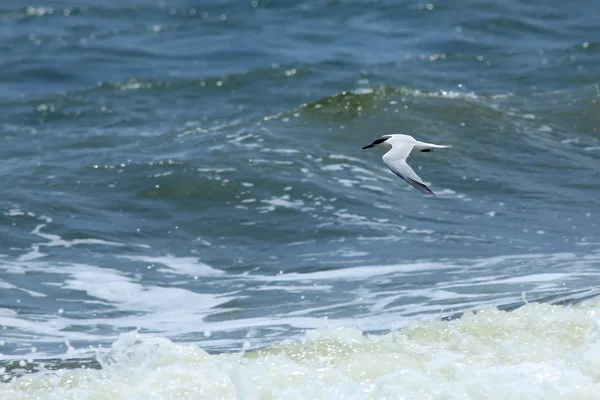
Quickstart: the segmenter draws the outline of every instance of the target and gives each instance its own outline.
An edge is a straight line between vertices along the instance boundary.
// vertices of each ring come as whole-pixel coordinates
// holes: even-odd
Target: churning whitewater
[[[198,346],[189,344],[176,344],[167,339],[148,336],[133,332],[121,335],[109,350],[97,352],[102,369],[65,369],[13,379],[0,386],[0,397],[18,400],[80,398],[108,399],[125,396],[129,399],[167,398],[194,399],[290,399],[389,399],[408,398],[431,399],[595,399],[600,389],[600,304],[595,300],[573,306],[559,306],[544,304],[528,304],[512,312],[504,312],[490,307],[475,314],[467,313],[459,319],[447,322],[431,321],[410,323],[402,330],[382,335],[365,335],[357,329],[329,327],[309,332],[301,342],[281,344],[258,351],[211,355]]]

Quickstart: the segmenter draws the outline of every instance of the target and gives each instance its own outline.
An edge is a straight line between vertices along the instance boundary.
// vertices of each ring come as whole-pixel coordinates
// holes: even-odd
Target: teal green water
[[[111,345],[119,334],[136,329],[177,341],[198,343],[211,352],[238,350],[246,341],[254,348],[295,338],[326,320],[378,333],[401,326],[411,319],[445,315],[489,305],[547,298],[595,288],[600,283],[598,217],[600,210],[600,96],[600,15],[596,2],[526,1],[493,2],[458,0],[440,3],[349,1],[173,1],[68,2],[55,0],[29,6],[13,0],[0,5],[0,210],[0,324],[3,330],[1,352],[6,359],[89,356],[89,346]],[[426,198],[390,173],[377,152],[358,151],[380,134],[407,133],[422,141],[452,145],[454,149],[411,156],[410,163],[438,197]]]

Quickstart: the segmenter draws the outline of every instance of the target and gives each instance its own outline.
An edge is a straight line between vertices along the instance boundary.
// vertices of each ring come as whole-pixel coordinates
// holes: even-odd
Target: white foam
[[[438,270],[452,267],[449,265],[445,265],[438,263],[428,263],[419,263],[373,266],[355,267],[330,270],[299,274],[300,273],[293,273],[285,274],[269,277],[260,278],[269,281],[308,281],[331,280],[361,280],[389,274],[405,273],[422,270],[434,269]]]
[[[31,320],[20,315],[10,316],[0,316],[0,326],[15,329],[23,333],[17,336],[11,336],[10,341],[30,343],[40,339],[45,342],[58,342],[69,340],[105,341],[111,337],[90,333],[97,331],[96,326],[110,326],[115,329],[129,329],[138,326],[153,332],[161,332],[173,335],[180,335],[193,333],[203,326],[203,318],[213,312],[213,309],[231,300],[225,293],[213,294],[196,292],[180,287],[168,287],[142,283],[138,278],[126,276],[122,271],[85,264],[49,263],[37,261],[15,263],[1,262],[0,267],[8,273],[19,274],[34,271],[62,276],[60,286],[52,285],[52,294],[58,290],[85,292],[91,299],[78,299],[81,304],[100,304],[110,310],[119,310],[117,316],[107,316],[95,318],[88,314],[85,319],[69,317],[69,313],[39,316]],[[166,266],[165,270],[172,273],[187,274],[196,274],[209,277],[221,276],[222,272],[211,268],[194,258],[178,258],[170,256],[158,257],[130,256],[133,260],[154,263],[161,263]],[[20,289],[33,297],[47,296],[46,294]],[[36,353],[35,357],[47,357],[45,353]],[[67,329],[77,325],[78,330]]]
[[[374,191],[383,193],[386,191],[383,187],[371,185],[362,185],[359,187],[366,189]]]
[[[299,210],[306,211],[315,210],[311,207],[305,207],[304,201],[299,199],[291,199],[290,195],[285,195],[278,197],[272,197],[268,199],[261,200],[262,203],[268,204],[269,205],[256,208],[264,212],[270,212],[275,211],[276,208],[286,208]]]
[[[171,255],[163,256],[120,256],[118,257],[135,261],[140,261],[149,264],[158,264],[163,265],[168,268],[163,270],[173,273],[194,276],[209,276],[224,275],[223,271],[215,269],[208,265],[202,262],[198,258],[192,257],[176,257]]]
[[[42,228],[46,227],[46,224],[38,224],[31,233],[37,236],[47,240],[47,242],[37,243],[32,244],[31,249],[26,253],[18,257],[18,261],[29,261],[38,259],[46,256],[46,254],[40,250],[43,247],[59,247],[57,246],[68,248],[81,245],[92,245],[115,246],[125,246],[121,243],[92,238],[84,239],[65,240],[58,235],[42,232]],[[41,216],[37,218],[51,224],[52,219],[45,216]],[[138,245],[137,247],[145,248],[148,246],[142,245]]]
[[[89,296],[112,303],[118,304],[120,310],[132,311],[177,312],[193,313],[194,310],[199,311],[209,309],[230,300],[226,298],[219,299],[217,296],[192,292],[184,289],[155,286],[145,286],[128,277],[123,276],[115,270],[85,265],[75,265],[63,268],[72,276],[65,281],[64,287],[68,289],[85,291]],[[182,309],[182,305],[188,306]]]
[[[330,164],[332,165],[328,165],[321,167],[322,170],[327,171],[340,171],[349,166],[346,164]]]
[[[136,327],[172,338],[198,338],[204,330],[213,332],[207,344],[211,350],[241,348],[240,340],[248,335],[251,346],[261,346],[287,338],[297,338],[300,330],[320,328],[328,317],[330,326],[357,327],[366,330],[379,330],[401,325],[416,316],[432,318],[446,312],[517,301],[525,290],[528,298],[569,290],[568,284],[582,278],[591,283],[600,279],[597,269],[598,254],[591,252],[581,255],[572,253],[538,254],[466,259],[411,261],[388,265],[376,265],[376,254],[371,261],[363,259],[371,254],[359,252],[350,244],[334,251],[340,257],[362,257],[362,261],[338,261],[341,268],[305,273],[298,272],[275,275],[262,268],[240,274],[217,270],[194,257],[159,256],[147,255],[137,249],[130,255],[130,246],[125,247],[118,243],[90,240],[86,242],[69,241],[42,231],[42,224],[31,233],[48,241],[33,246],[27,257],[16,259],[0,258],[0,267],[7,275],[6,289],[18,289],[22,298],[47,296],[43,301],[54,302],[47,315],[0,315],[0,325],[10,328],[6,341],[10,346],[17,342],[21,347],[67,341],[89,341],[93,343],[112,341],[118,332]],[[41,259],[45,254],[36,250],[54,246],[70,247],[78,244],[118,246],[119,268],[110,268],[111,262],[102,259],[102,265],[63,263]],[[338,222],[377,225],[386,221],[375,221],[339,208],[335,213]],[[288,195],[267,200],[268,206],[305,210],[304,200],[296,200]],[[23,279],[10,280],[10,275],[36,272],[42,281],[31,289],[21,287]],[[318,260],[331,256],[331,252],[299,251],[295,252],[303,261]],[[357,240],[387,241],[391,244],[403,240],[399,235],[378,238],[358,236]],[[65,303],[73,300],[73,292],[80,292],[76,299],[84,311],[74,313]],[[425,277],[431,282],[427,287],[411,284],[413,277]],[[272,291],[277,302],[266,304],[264,291]],[[131,260],[134,268],[122,268],[123,259]],[[54,354],[34,353],[35,357],[56,356],[56,345]],[[336,201],[314,196],[311,201]],[[29,299],[35,304],[40,299]],[[144,268],[135,268],[138,262]],[[407,227],[397,227],[407,232]],[[360,262],[358,266],[345,267]]]
[[[402,330],[382,335],[364,335],[357,329],[327,327],[309,331],[301,342],[281,343],[267,350],[247,353],[247,342],[240,353],[211,355],[196,345],[174,343],[165,338],[143,336],[135,332],[121,335],[109,350],[98,354],[102,370],[67,369],[24,376],[0,385],[0,398],[21,399],[111,398],[252,399],[330,399],[337,398],[360,399],[432,398],[439,399],[594,399],[600,391],[600,305],[595,301],[571,307],[531,304],[509,313],[489,308],[475,315],[468,314],[452,322],[418,321],[411,323]]]

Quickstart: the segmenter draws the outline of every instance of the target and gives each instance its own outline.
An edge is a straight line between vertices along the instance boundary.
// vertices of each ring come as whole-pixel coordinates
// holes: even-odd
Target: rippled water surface
[[[421,396],[431,398],[395,375],[399,371],[449,371],[442,363],[481,362],[479,386],[466,382],[476,371],[455,370],[456,398],[491,398],[489,359],[501,359],[511,365],[502,376],[545,376],[560,387],[558,375],[580,374],[584,382],[600,382],[587,351],[538,326],[562,326],[574,336],[569,315],[578,320],[588,347],[596,341],[597,303],[567,306],[595,296],[600,280],[600,73],[600,12],[595,1],[454,1],[435,3],[384,1],[81,1],[77,3],[55,0],[31,4],[8,0],[0,4],[0,244],[0,349],[6,393],[39,396],[31,387],[50,387],[45,394],[64,399],[69,388],[37,376],[90,366],[106,372],[82,370],[79,379],[148,399],[120,380],[119,368],[133,368],[142,382],[163,359],[147,359],[155,346],[176,362],[167,371],[175,375],[195,359],[219,373],[235,385],[234,392],[157,384],[166,399],[174,396],[306,398]],[[358,151],[382,134],[408,133],[423,141],[452,145],[453,149],[413,155],[409,162],[438,197],[425,197],[389,172],[377,150]],[[304,375],[308,386],[269,386],[271,370],[253,370],[255,378],[233,371],[250,350],[275,349],[250,356],[267,363],[284,353],[291,358],[271,364],[292,376],[302,370],[293,352],[304,351],[311,367],[323,362],[349,379],[370,376],[371,388]],[[358,373],[330,363],[328,344],[356,352],[363,360],[378,359],[382,348],[370,342],[424,346],[421,351],[439,355],[438,365],[402,353],[385,368]],[[516,360],[485,344],[468,354],[442,352],[443,332],[454,330],[465,341],[476,331],[506,340],[502,347],[518,353],[524,345],[554,350]],[[479,319],[431,323],[465,310],[491,310]],[[448,393],[437,376],[423,375],[421,385]],[[552,398],[542,385],[527,398]],[[485,307],[510,310],[531,302],[515,316]],[[537,327],[523,335],[520,317]],[[573,389],[573,398],[586,398],[586,389]],[[81,386],[80,397],[97,389]],[[495,328],[481,328],[484,319]]]

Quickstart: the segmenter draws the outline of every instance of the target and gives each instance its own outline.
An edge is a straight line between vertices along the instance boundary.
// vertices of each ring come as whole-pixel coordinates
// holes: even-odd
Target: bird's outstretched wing
[[[412,150],[413,144],[408,144],[405,146],[395,147],[383,156],[383,160],[388,166],[392,172],[424,194],[435,196],[435,194],[424,184],[420,178],[406,162],[406,159]]]

